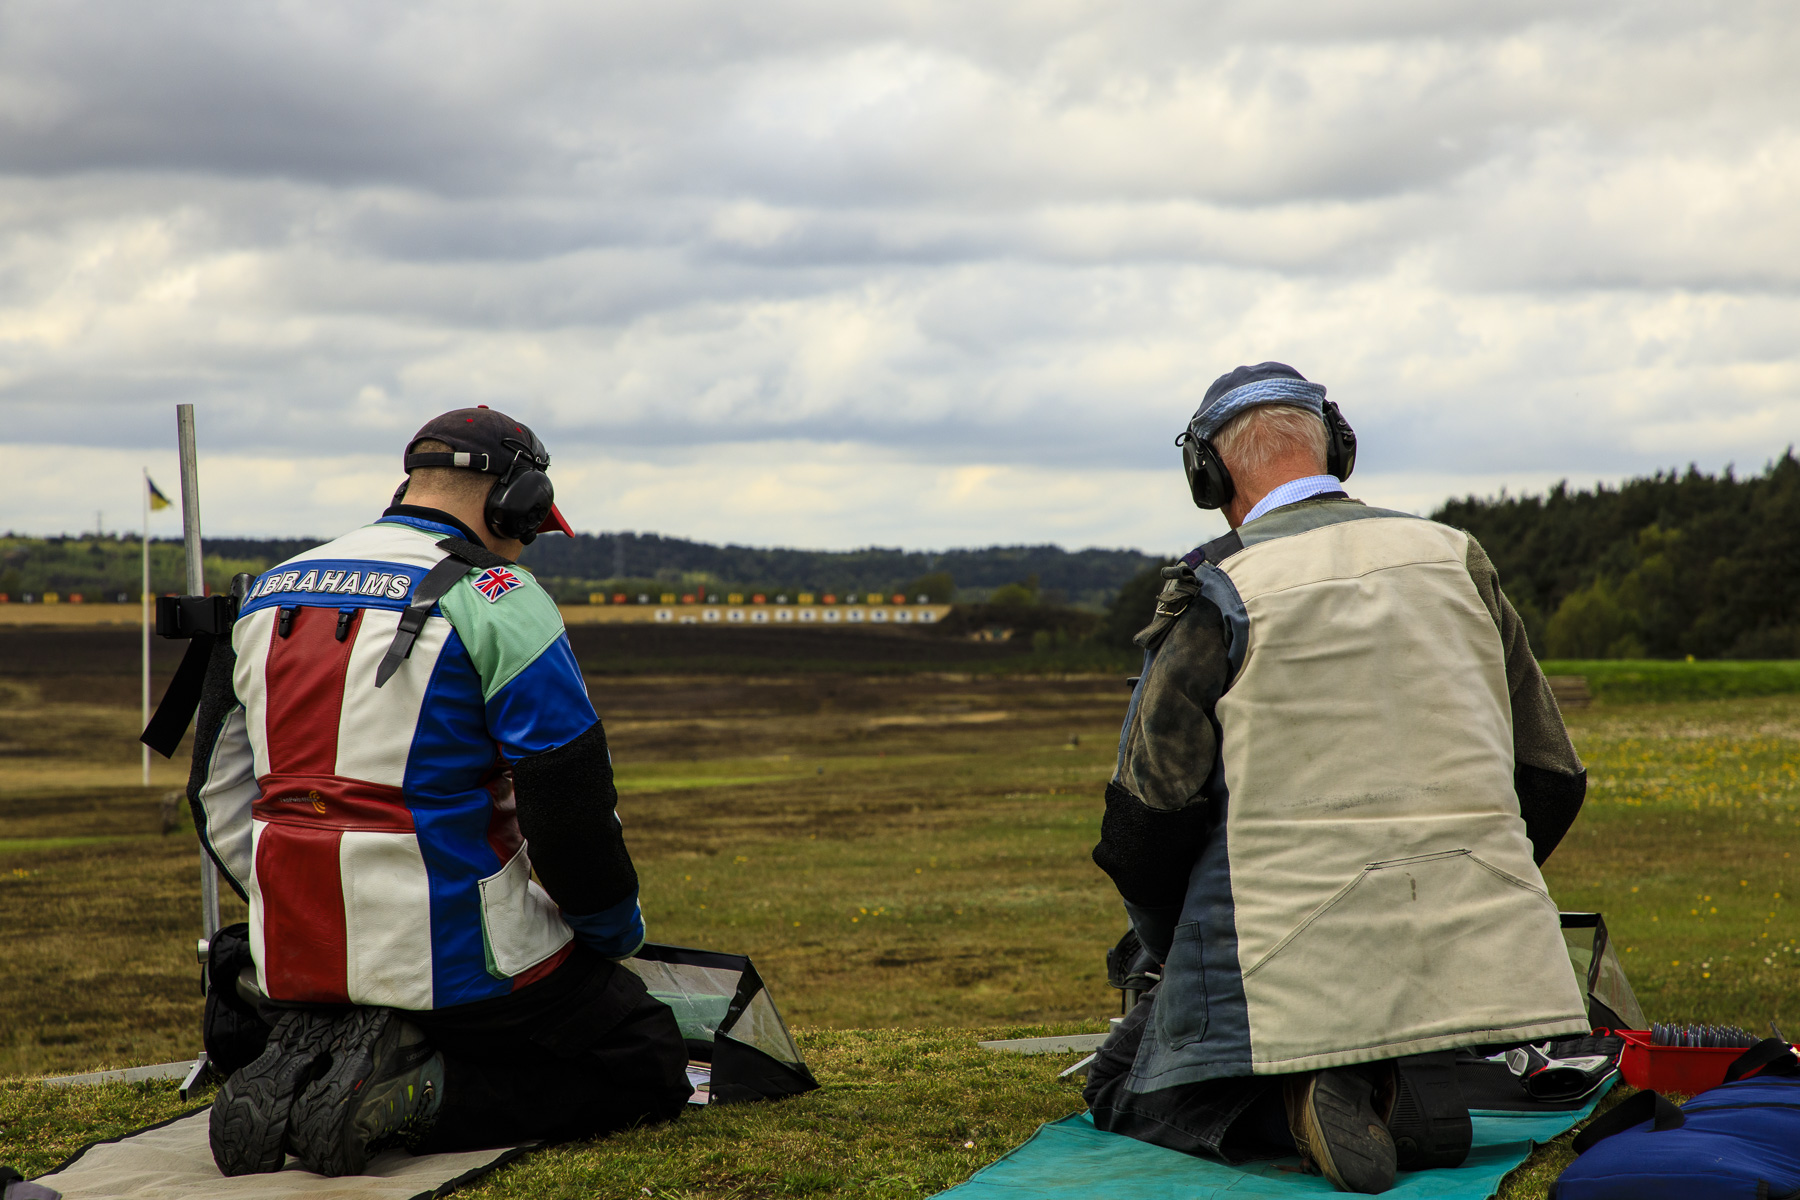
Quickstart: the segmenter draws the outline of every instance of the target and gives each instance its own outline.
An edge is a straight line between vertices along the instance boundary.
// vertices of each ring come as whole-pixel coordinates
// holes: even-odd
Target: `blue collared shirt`
[[[1276,508],[1298,502],[1325,493],[1343,491],[1342,482],[1331,474],[1321,474],[1293,480],[1278,486],[1265,495],[1244,517],[1245,524]]]

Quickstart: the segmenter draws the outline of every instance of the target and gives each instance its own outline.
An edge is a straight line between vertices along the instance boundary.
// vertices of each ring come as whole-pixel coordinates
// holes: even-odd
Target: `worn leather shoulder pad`
[[[1154,649],[1166,638],[1175,621],[1183,614],[1201,589],[1193,568],[1184,561],[1162,569],[1161,573],[1166,582],[1158,596],[1153,620],[1133,638],[1135,644],[1147,650]]]

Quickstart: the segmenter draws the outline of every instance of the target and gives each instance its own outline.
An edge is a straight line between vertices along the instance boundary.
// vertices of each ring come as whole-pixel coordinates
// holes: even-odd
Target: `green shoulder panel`
[[[490,599],[474,586],[487,572],[475,567],[440,600],[441,610],[457,631],[483,683],[483,699],[488,701],[562,636],[564,627],[557,605],[526,569],[516,566],[504,567],[518,582]]]

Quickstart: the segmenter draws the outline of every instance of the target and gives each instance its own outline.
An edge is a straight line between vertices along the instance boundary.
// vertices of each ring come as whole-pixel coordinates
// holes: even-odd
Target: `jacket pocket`
[[[1187,922],[1176,926],[1164,971],[1163,983],[1157,988],[1155,1017],[1161,1039],[1166,1046],[1177,1049],[1203,1039],[1207,1031],[1209,1014],[1200,922]]]
[[[1258,1042],[1258,1059],[1285,1059],[1477,1030],[1503,1030],[1581,1017],[1583,1005],[1560,933],[1555,905],[1544,889],[1486,862],[1465,848],[1368,864],[1243,972],[1246,998]]]
[[[531,880],[528,847],[521,847],[498,872],[479,881],[483,935],[489,973],[501,979],[513,977],[544,961],[572,939],[573,933],[562,919],[558,907],[537,883]]]

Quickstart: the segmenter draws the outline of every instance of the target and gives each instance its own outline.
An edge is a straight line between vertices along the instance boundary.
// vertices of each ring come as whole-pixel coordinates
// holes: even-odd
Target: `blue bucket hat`
[[[1250,366],[1240,366],[1215,380],[1208,390],[1188,426],[1189,436],[1209,440],[1233,418],[1253,407],[1272,404],[1300,408],[1322,419],[1326,387],[1308,381],[1295,369],[1283,363],[1270,361]]]

